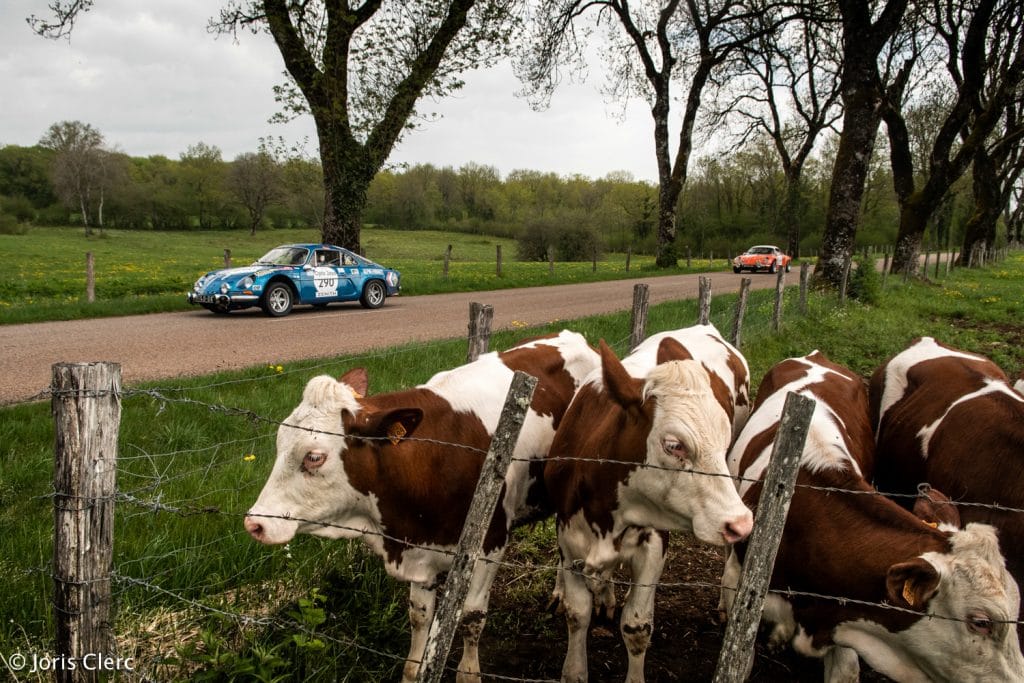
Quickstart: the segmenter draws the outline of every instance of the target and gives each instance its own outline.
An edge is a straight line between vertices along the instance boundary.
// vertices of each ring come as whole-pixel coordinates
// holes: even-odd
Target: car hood
[[[249,275],[256,277],[260,277],[275,272],[288,272],[296,269],[296,266],[284,266],[260,264],[240,267],[221,269],[206,273],[203,277],[209,280],[222,280],[233,281]]]

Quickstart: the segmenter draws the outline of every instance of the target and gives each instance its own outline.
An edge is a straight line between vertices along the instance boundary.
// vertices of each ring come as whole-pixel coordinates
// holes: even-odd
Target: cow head
[[[660,529],[690,531],[703,541],[718,545],[736,542],[746,537],[752,528],[752,515],[739,496],[727,470],[725,459],[732,433],[729,417],[717,401],[706,371],[700,363],[692,360],[670,360],[656,365],[643,380],[631,377],[616,356],[602,340],[601,345],[603,379],[608,394],[626,413],[637,433],[645,436],[644,466],[634,470],[622,492],[626,522],[638,526],[652,526]]]
[[[269,544],[287,543],[299,532],[334,538],[359,536],[358,519],[371,516],[372,501],[352,487],[342,457],[351,450],[353,436],[399,439],[412,433],[422,415],[414,410],[401,410],[379,415],[361,411],[360,398],[366,393],[368,384],[366,370],[359,368],[346,373],[339,381],[327,376],[313,377],[305,388],[302,401],[279,427],[277,438],[277,457],[271,473],[258,499],[245,517],[245,528],[258,541]]]
[[[994,528],[983,524],[969,524],[966,528],[950,534],[951,550],[947,553],[931,552],[889,568],[886,579],[888,602],[894,606],[936,617],[921,619],[905,630],[892,632],[880,625],[870,626],[864,621],[838,627],[836,642],[852,647],[874,668],[896,680],[969,681],[1024,681],[1024,661],[1020,649],[1015,622],[1018,617],[1019,594],[1017,585],[1005,568]]]

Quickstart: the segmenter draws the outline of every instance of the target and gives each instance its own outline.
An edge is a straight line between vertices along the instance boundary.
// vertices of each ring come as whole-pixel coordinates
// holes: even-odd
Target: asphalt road
[[[23,401],[41,395],[50,385],[53,363],[110,361],[121,364],[123,385],[174,377],[202,375],[218,371],[363,352],[407,342],[462,337],[466,336],[469,304],[474,301],[494,306],[493,330],[506,329],[515,321],[532,325],[630,309],[634,283],[647,282],[650,288],[650,303],[698,297],[698,275],[679,275],[630,280],[412,297],[401,296],[388,299],[383,308],[369,312],[356,304],[336,305],[320,310],[301,306],[284,318],[267,318],[257,308],[219,316],[201,309],[185,312],[0,326],[0,405]],[[741,277],[752,277],[754,288],[774,287],[775,276],[711,272],[713,294],[737,291]],[[796,269],[786,277],[790,285],[798,280]]]

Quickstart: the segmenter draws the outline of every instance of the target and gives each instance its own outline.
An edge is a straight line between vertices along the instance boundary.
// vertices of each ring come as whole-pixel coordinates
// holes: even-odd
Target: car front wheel
[[[364,287],[360,300],[361,305],[365,308],[372,309],[380,308],[383,304],[386,297],[386,292],[383,283],[378,280],[370,280]]]
[[[733,268],[733,272],[736,274],[738,274],[740,273],[742,269],[739,267],[734,266]]]
[[[774,274],[777,272],[776,262],[774,260],[770,265],[768,271],[769,273]]]
[[[293,305],[293,295],[289,286],[281,282],[277,282],[270,285],[265,292],[261,301],[261,307],[266,314],[273,317],[281,317],[289,314]]]

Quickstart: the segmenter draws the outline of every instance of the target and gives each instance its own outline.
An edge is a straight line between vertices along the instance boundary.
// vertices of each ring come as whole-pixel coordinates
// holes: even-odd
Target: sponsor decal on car
[[[336,271],[330,267],[316,267],[313,272],[313,276],[317,298],[328,297],[336,297],[338,289],[338,277]]]

